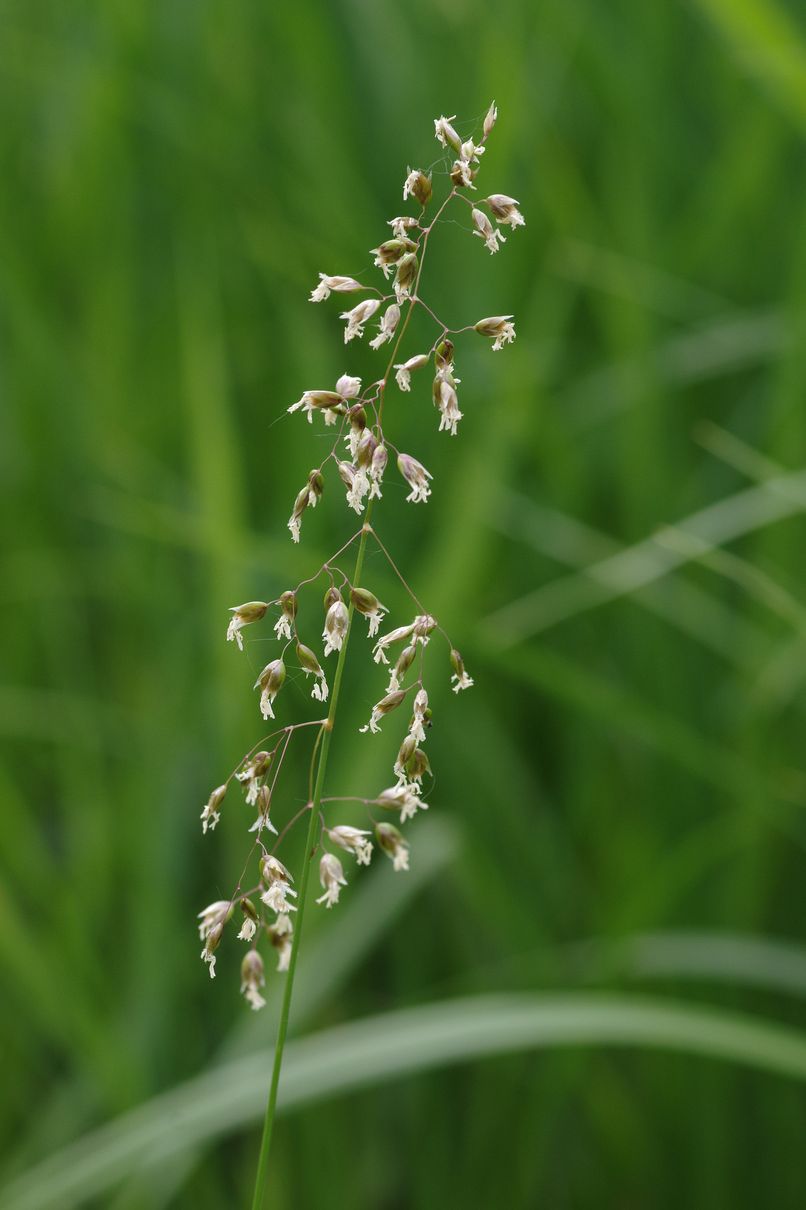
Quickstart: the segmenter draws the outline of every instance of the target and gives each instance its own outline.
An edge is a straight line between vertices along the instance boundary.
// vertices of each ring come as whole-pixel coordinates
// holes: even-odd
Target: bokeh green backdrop
[[[417,589],[462,647],[477,688],[454,700],[434,659],[431,812],[414,822],[411,878],[378,867],[355,878],[338,913],[312,915],[295,1022],[298,1035],[379,1017],[347,1038],[325,1034],[275,1139],[272,1207],[791,1207],[803,1205],[806,790],[803,761],[805,638],[804,507],[806,22],[798,5],[777,0],[497,0],[318,0],[310,3],[2,0],[0,96],[0,466],[4,496],[1,964],[3,1208],[242,1206],[250,1186],[274,1005],[254,1019],[239,1000],[236,945],[225,947],[213,985],[198,959],[194,914],[233,885],[245,843],[235,810],[203,841],[197,820],[202,801],[261,732],[249,673],[273,647],[256,639],[244,659],[222,639],[228,605],[277,593],[311,571],[351,530],[337,483],[292,548],[284,523],[321,432],[283,414],[302,391],[378,365],[367,347],[343,349],[336,305],[306,302],[318,271],[357,273],[400,205],[404,169],[438,159],[432,118],[455,112],[467,131],[495,97],[501,110],[480,183],[520,198],[528,222],[494,259],[459,225],[437,230],[423,293],[454,324],[514,311],[518,343],[495,356],[474,336],[458,348],[464,420],[457,440],[437,436],[426,383],[392,399],[394,432],[434,471],[433,501],[415,512],[390,480],[377,524]],[[384,782],[396,735],[358,736],[379,679],[357,641],[329,778],[330,792],[374,793]],[[509,1053],[444,1064],[453,1021]],[[288,768],[283,812],[304,800],[304,744]],[[396,611],[406,603],[376,557],[366,579]],[[531,1042],[508,1032],[512,1004],[535,1016]],[[447,1034],[425,1019],[384,1014],[434,1004]],[[309,710],[302,687],[289,685],[287,710]],[[334,1056],[348,1067],[329,1092],[325,1070]],[[384,1078],[379,1053],[402,1069]]]

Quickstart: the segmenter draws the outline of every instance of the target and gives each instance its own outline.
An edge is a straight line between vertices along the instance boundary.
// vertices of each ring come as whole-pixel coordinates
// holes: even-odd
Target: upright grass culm
[[[452,337],[472,330],[491,341],[494,352],[516,339],[512,315],[490,316],[458,328],[447,327],[419,295],[429,238],[447,208],[457,200],[470,207],[470,229],[492,254],[506,241],[501,227],[524,225],[516,199],[493,193],[476,206],[469,196],[498,113],[493,102],[484,119],[480,140],[460,137],[450,117],[435,120],[435,135],[445,152],[450,189],[427,225],[424,221],[433,193],[431,174],[409,168],[402,193],[420,206],[419,214],[389,219],[392,235],[373,250],[374,264],[393,285],[389,294],[350,277],[321,274],[310,301],[321,302],[333,294],[361,293],[368,296],[343,314],[345,344],[364,335],[365,326],[383,309],[371,348],[392,347],[383,376],[363,390],[361,379],[344,373],[331,390],[308,389],[287,412],[301,411],[311,424],[316,412],[336,434],[323,463],[311,470],[295,501],[287,526],[294,542],[299,542],[304,513],[318,504],[325,488],[325,471],[332,461],[346,489],[347,504],[362,518],[362,525],[313,574],[272,601],[250,601],[233,608],[226,636],[243,650],[243,629],[263,620],[270,609],[280,609],[274,629],[283,651],[263,668],[256,681],[263,719],[275,719],[274,707],[286,679],[285,653],[292,647],[301,671],[312,680],[312,698],[329,705],[326,719],[282,725],[261,739],[209,798],[201,813],[203,832],[216,828],[231,781],[239,782],[257,815],[249,830],[255,836],[231,898],[212,903],[200,913],[201,956],[214,978],[217,949],[238,905],[243,919],[237,937],[249,946],[241,964],[241,991],[254,1010],[264,1007],[265,966],[257,944],[265,939],[277,952],[277,970],[287,972],[255,1184],[253,1210],[263,1204],[275,1110],[312,862],[318,852],[322,894],[316,902],[332,908],[347,884],[342,862],[330,846],[349,853],[359,865],[370,863],[374,840],[398,872],[409,869],[409,842],[398,827],[375,817],[378,812],[397,812],[401,826],[429,805],[423,799],[423,782],[432,772],[423,746],[432,713],[424,680],[425,649],[435,633],[447,642],[455,693],[474,684],[442,626],[421,604],[370,521],[375,499],[381,499],[389,447],[395,451],[398,470],[410,489],[407,501],[425,503],[431,496],[431,474],[415,457],[394,447],[383,431],[383,413],[392,370],[400,392],[410,392],[412,374],[434,362],[432,397],[440,416],[439,429],[455,436],[461,418]],[[393,767],[396,782],[372,799],[324,795],[327,765],[355,612],[366,618],[376,664],[389,666],[389,683],[360,731],[377,733],[384,717],[410,701],[411,715]],[[284,757],[295,735],[314,727],[307,802],[278,832],[271,814]],[[411,597],[414,617],[376,638],[387,609],[361,582],[366,549],[370,538]],[[320,657],[303,640],[299,612],[300,592],[325,578],[323,656],[338,654],[331,692]],[[419,305],[437,326],[438,334],[429,350],[397,361],[414,307]],[[307,835],[297,894],[293,875],[276,854],[293,827],[307,814]],[[358,803],[373,827],[327,826],[326,809],[330,803]],[[353,545],[357,551],[350,576],[340,565]],[[249,871],[257,864],[257,881],[245,889]],[[350,458],[340,454],[344,443]]]

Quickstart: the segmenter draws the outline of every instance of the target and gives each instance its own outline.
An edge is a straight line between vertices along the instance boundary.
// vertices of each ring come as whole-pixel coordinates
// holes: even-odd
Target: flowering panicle
[[[322,892],[316,902],[331,910],[349,883],[343,862],[369,865],[376,844],[396,872],[408,870],[410,846],[401,829],[427,807],[433,791],[431,764],[426,750],[432,715],[425,675],[434,660],[431,640],[447,641],[446,675],[455,694],[474,685],[459,653],[435,618],[418,602],[369,519],[375,501],[383,497],[391,449],[407,504],[427,504],[437,487],[426,465],[385,437],[384,424],[396,390],[428,406],[429,389],[440,431],[455,437],[463,419],[453,341],[474,331],[499,351],[516,339],[512,314],[495,315],[447,327],[422,298],[422,276],[429,240],[448,205],[458,205],[463,227],[495,254],[525,221],[518,200],[500,191],[482,196],[477,184],[498,114],[493,102],[478,132],[456,123],[455,115],[434,119],[434,135],[445,156],[434,179],[449,182],[442,202],[435,199],[431,172],[407,165],[402,193],[412,212],[389,218],[370,254],[376,286],[347,275],[319,274],[309,300],[319,304],[334,295],[356,295],[340,313],[345,346],[363,338],[371,324],[368,357],[381,350],[381,368],[367,383],[347,366],[331,385],[307,388],[285,410],[321,427],[326,456],[298,484],[287,525],[293,543],[301,542],[304,514],[319,504],[329,478],[339,476],[349,508],[361,517],[360,529],[311,576],[269,600],[252,600],[231,608],[225,637],[244,651],[244,629],[259,625],[271,610],[269,625],[279,646],[255,679],[261,717],[267,721],[306,684],[312,698],[328,710],[328,718],[282,726],[259,740],[222,784],[213,789],[200,814],[203,834],[216,829],[231,780],[240,786],[247,811],[243,825],[252,845],[245,871],[257,867],[252,886],[237,885],[231,899],[213,902],[198,915],[203,959],[214,978],[219,945],[238,906],[237,939],[245,944],[240,973],[240,991],[255,1011],[265,1005],[266,970],[259,946],[273,948],[279,973],[294,968],[292,956],[301,931],[292,924],[295,911],[302,917],[312,860],[315,855]],[[356,615],[366,620],[372,658],[389,682],[377,686],[364,734],[399,727],[392,783],[372,798],[322,798],[328,748],[349,640]],[[287,819],[288,795],[278,783],[289,744],[306,727],[314,728],[307,802]],[[361,574],[367,542],[373,542],[413,602],[408,614],[397,620]],[[308,837],[298,895],[293,875],[276,854],[297,820],[307,816]],[[413,351],[404,345],[410,319],[417,307],[436,325],[433,342]],[[369,818],[337,824],[328,813],[336,802],[363,804]],[[323,614],[309,609],[305,594],[324,589]],[[345,552],[358,542],[353,576],[341,565]],[[400,826],[374,818],[378,812],[391,812]],[[238,810],[227,807],[227,827]],[[279,834],[273,818],[283,820]]]

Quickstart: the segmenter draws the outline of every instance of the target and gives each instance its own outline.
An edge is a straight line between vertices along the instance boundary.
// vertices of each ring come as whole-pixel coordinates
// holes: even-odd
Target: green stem
[[[276,1106],[280,1074],[287,1032],[295,973],[306,905],[307,893],[329,751],[354,613],[354,606],[351,600],[348,613],[348,627],[339,653],[328,715],[323,727],[322,739],[312,799],[299,893],[298,906],[289,965],[285,981],[271,1081],[265,1117],[252,1206],[252,1210],[261,1210],[265,1193],[267,1170]],[[359,585],[369,529],[370,502],[365,517],[365,526],[361,534],[352,582]]]
[[[322,738],[312,799],[299,893],[298,906],[289,964],[283,995],[271,1082],[265,1117],[252,1206],[252,1210],[261,1210],[265,1193],[268,1162],[284,1048],[287,1032],[296,966],[306,904],[307,894],[329,751],[354,613],[354,606],[351,599],[348,615],[348,627],[338,657],[329,712],[323,727]],[[399,329],[384,377],[379,410],[379,423],[382,414],[385,391],[391,370],[411,318],[420,283],[430,233],[445,208],[457,192],[454,188],[442,203],[424,234],[417,275],[405,319]],[[352,580],[352,585],[360,585],[373,501],[369,500],[365,515]]]

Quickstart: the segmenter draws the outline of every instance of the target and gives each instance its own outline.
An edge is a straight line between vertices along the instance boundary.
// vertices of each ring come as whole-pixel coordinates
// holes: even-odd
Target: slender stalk
[[[354,605],[351,599],[348,612],[348,627],[338,657],[329,712],[323,727],[315,782],[310,807],[310,813],[300,885],[298,906],[289,965],[284,988],[271,1081],[265,1117],[252,1206],[252,1210],[261,1210],[264,1200],[269,1156],[284,1047],[286,1039],[297,959],[301,937],[309,882],[331,738],[334,725],[354,613]],[[385,392],[393,365],[409,323],[417,298],[430,233],[447,205],[456,194],[455,188],[447,196],[424,232],[417,275],[404,321],[400,327],[381,384],[378,423],[382,417]],[[352,580],[352,585],[360,585],[368,535],[372,531],[369,520],[374,501],[370,500],[364,517]]]
[[[348,612],[348,627],[338,657],[329,712],[324,724],[312,800],[301,878],[297,913],[288,970],[285,981],[271,1081],[265,1117],[252,1206],[252,1210],[261,1210],[264,1200],[268,1162],[284,1048],[287,1032],[296,966],[304,919],[309,881],[331,738],[333,730],[354,613],[354,606],[351,600]],[[365,527],[361,534],[352,582],[359,585],[369,530],[370,501],[365,518]]]

